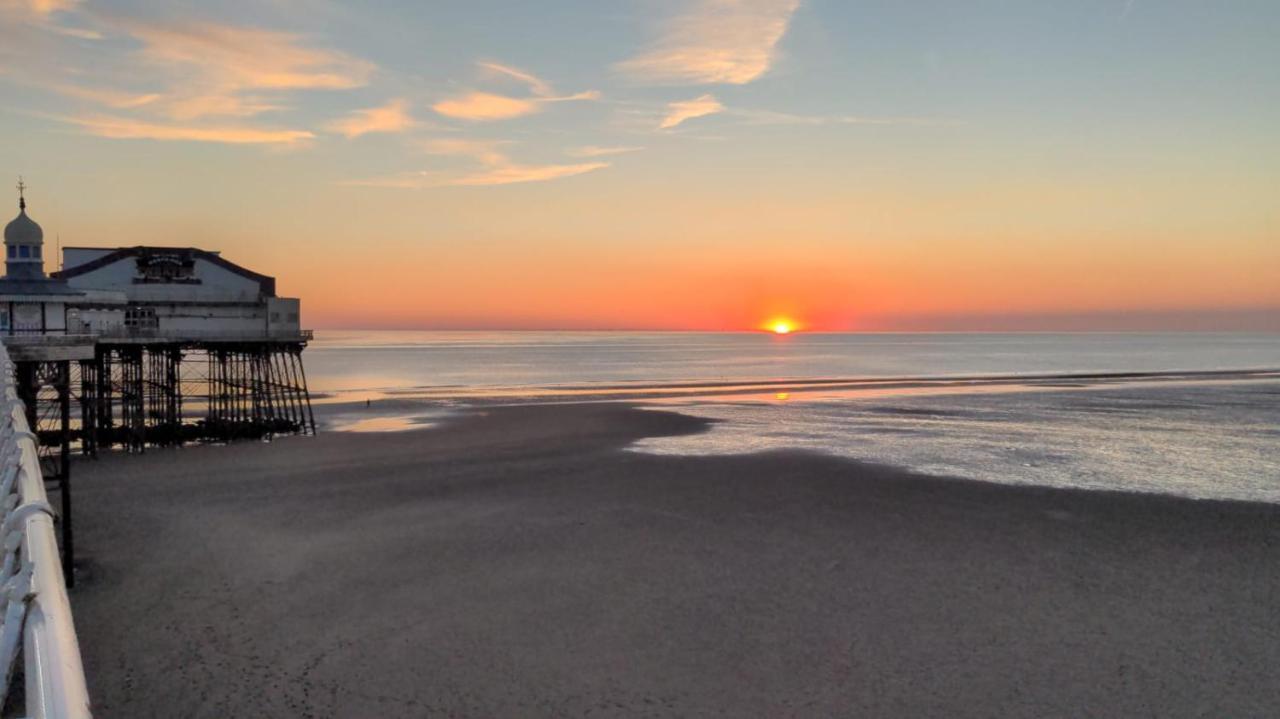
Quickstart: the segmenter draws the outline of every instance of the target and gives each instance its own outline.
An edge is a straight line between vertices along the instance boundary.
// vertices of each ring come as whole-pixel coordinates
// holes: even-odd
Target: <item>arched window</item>
[[[28,258],[30,255],[30,247],[26,245],[18,245],[19,255],[20,258]]]

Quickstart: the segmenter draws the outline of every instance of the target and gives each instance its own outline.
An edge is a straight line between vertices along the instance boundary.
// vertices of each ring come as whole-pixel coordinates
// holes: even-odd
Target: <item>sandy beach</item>
[[[77,548],[82,565],[72,604],[97,717],[146,717],[973,716],[1274,716],[1280,709],[1280,506],[1006,486],[917,475],[825,456],[791,452],[715,457],[656,456],[624,451],[635,439],[702,431],[702,420],[618,404],[499,407],[464,415],[429,429],[383,434],[334,433],[225,447],[195,447],[79,462],[75,470]]]

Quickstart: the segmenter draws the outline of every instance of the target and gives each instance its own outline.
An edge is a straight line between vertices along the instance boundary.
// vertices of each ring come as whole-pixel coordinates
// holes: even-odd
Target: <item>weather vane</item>
[[[22,176],[19,176],[18,182],[16,186],[19,192],[20,198],[20,209],[25,209],[25,198],[24,193],[26,185],[23,180]]]

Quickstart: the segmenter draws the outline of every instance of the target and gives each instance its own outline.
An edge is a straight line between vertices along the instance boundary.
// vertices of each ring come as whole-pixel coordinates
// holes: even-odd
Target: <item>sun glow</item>
[[[795,323],[788,319],[783,318],[779,318],[766,322],[765,329],[775,334],[782,335],[788,334],[792,332],[796,329]]]

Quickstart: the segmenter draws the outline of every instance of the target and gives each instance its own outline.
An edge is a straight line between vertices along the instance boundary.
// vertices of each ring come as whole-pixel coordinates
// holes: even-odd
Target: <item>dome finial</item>
[[[19,205],[21,210],[25,210],[25,199],[24,192],[26,187],[24,182],[22,176],[19,176],[17,187],[20,197],[20,201]]]

